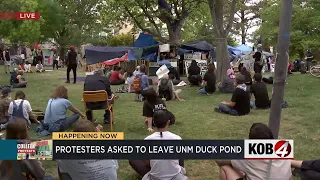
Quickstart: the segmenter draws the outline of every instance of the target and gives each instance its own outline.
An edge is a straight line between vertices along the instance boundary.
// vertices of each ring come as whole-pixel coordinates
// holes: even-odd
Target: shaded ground
[[[248,131],[252,123],[259,122],[267,123],[269,116],[269,110],[253,110],[251,114],[243,117],[235,117],[218,114],[213,111],[214,106],[218,105],[222,100],[230,100],[231,96],[219,93],[212,96],[202,96],[197,93],[198,88],[194,87],[183,87],[182,97],[187,102],[180,102],[172,101],[167,103],[169,110],[175,114],[177,120],[177,124],[171,127],[170,131],[179,135],[184,139],[246,139],[248,135]],[[319,158],[320,136],[319,106],[320,100],[319,86],[320,80],[310,75],[295,74],[289,77],[285,92],[285,98],[289,105],[289,109],[284,109],[282,119],[280,131],[280,138],[295,139],[295,148],[294,150],[296,159],[310,159]],[[122,97],[115,103],[115,119],[117,122],[114,127],[116,131],[124,131],[126,139],[142,139],[151,134],[147,131],[143,122],[142,111],[142,103],[133,102],[134,94],[118,94]],[[64,81],[60,79],[65,77],[65,70],[61,70],[39,74],[26,74],[26,77],[29,82],[27,88],[23,90],[31,104],[33,109],[38,109],[45,110],[49,98],[52,90],[59,85],[64,85]],[[197,161],[189,160],[185,163],[188,176],[194,180],[207,180],[218,179],[218,168],[213,161]],[[69,98],[74,105],[82,110],[84,109],[81,99],[83,86],[83,81],[76,84],[66,84],[69,91]],[[127,161],[120,161],[119,176],[119,180],[132,180],[139,179],[129,165]],[[57,177],[57,167],[55,161],[45,161],[43,163],[49,174]],[[9,80],[9,75],[4,74],[1,65],[0,80],[0,84],[8,84]],[[103,111],[95,111],[94,115],[98,120],[102,124]],[[30,131],[31,138],[37,138],[34,133]],[[271,86],[268,86],[270,94],[271,96]],[[84,73],[79,73],[79,76],[84,76]],[[113,86],[114,91],[118,86]],[[109,127],[105,127],[106,132]]]

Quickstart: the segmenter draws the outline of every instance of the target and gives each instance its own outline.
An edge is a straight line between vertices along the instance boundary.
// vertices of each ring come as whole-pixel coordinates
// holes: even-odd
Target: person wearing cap
[[[7,87],[3,87],[5,88],[2,88],[2,95],[0,97],[0,124],[6,123],[8,121],[9,117],[8,111],[11,100],[11,89]]]
[[[307,64],[306,62],[307,70],[308,71],[310,71],[310,66],[311,68],[313,57],[314,59],[313,54],[310,49],[308,49],[306,54],[306,58]]]
[[[71,45],[69,50],[70,50],[67,55],[67,63],[66,61],[67,69],[67,79],[66,83],[70,83],[70,73],[71,69],[73,71],[74,79],[73,83],[75,84],[76,83],[77,75],[77,63],[78,65],[77,58],[78,55],[75,50],[75,47],[72,46]]]
[[[86,76],[84,84],[84,91],[92,91],[105,90],[107,93],[109,97],[109,99],[113,97],[111,96],[114,96],[111,90],[110,83],[107,78],[106,79],[103,75],[103,70],[101,69],[96,69],[93,75],[90,75]],[[99,109],[105,109],[107,104],[105,103],[107,102],[90,102],[86,103],[87,110],[86,112],[86,116],[88,120],[93,121],[93,119],[92,110]],[[105,110],[104,119],[104,123],[108,124],[109,122],[110,124],[110,112],[109,110]],[[108,103],[112,103],[114,102],[110,102]]]

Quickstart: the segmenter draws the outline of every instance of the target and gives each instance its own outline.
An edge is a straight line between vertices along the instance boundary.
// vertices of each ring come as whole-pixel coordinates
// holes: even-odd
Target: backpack
[[[172,99],[172,95],[169,85],[169,81],[170,83],[169,79],[162,79],[160,80],[159,89],[159,98],[165,98],[166,100],[170,100]]]
[[[133,85],[132,85],[135,92],[135,93],[139,94],[141,92],[141,88],[140,83],[141,77],[140,76],[136,76],[133,81]]]

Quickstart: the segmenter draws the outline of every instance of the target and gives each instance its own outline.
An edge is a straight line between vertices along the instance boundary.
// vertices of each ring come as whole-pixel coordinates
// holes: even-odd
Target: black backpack
[[[169,85],[169,81],[170,83],[169,79],[162,79],[160,80],[159,91],[159,98],[165,98],[166,100],[170,100],[172,99],[172,95]]]

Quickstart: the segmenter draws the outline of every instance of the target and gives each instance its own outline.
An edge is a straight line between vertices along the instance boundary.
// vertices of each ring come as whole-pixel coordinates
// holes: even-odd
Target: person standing
[[[58,62],[56,53],[54,53],[52,58],[53,60],[53,69],[55,69],[55,66],[58,71]]]
[[[306,55],[307,65],[306,63],[307,67],[307,71],[311,71],[310,70],[312,63],[313,58],[313,54],[310,49],[308,49]]]
[[[72,46],[71,46],[69,51],[67,55],[67,63],[66,61],[67,69],[67,79],[66,83],[70,83],[70,72],[72,69],[74,77],[74,82],[73,82],[75,85],[76,81],[77,62],[78,64],[77,59],[77,54],[74,47]]]
[[[4,65],[5,69],[5,73],[8,73],[8,70],[10,72],[11,61],[10,57],[9,48],[7,48],[7,49],[3,51]]]
[[[263,62],[262,49],[262,45],[260,44],[258,44],[257,49],[257,53],[256,51],[254,55],[253,56],[253,57],[255,60],[254,65],[254,69],[255,73],[257,73],[261,74],[263,66]]]

